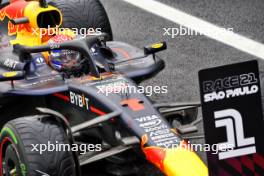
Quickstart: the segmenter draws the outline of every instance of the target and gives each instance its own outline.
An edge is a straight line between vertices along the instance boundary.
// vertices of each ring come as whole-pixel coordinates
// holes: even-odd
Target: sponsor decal
[[[155,131],[164,130],[162,129],[167,129],[167,125],[163,124],[160,125],[156,127],[150,128],[145,129],[145,132],[149,133]]]
[[[145,116],[135,119],[136,121],[140,122],[140,123],[149,121],[157,119],[158,119],[160,118],[156,115],[152,115],[150,116]]]
[[[141,122],[140,127],[147,128],[152,128],[158,126],[162,123],[162,120],[160,119],[154,119],[156,120],[152,120],[148,122],[142,123]]]
[[[83,108],[87,110],[91,109],[89,107],[89,98],[85,97],[85,95],[83,94],[81,95],[77,93],[75,93],[71,91],[70,92],[70,100],[71,104],[73,104],[81,108]]]
[[[19,62],[15,60],[11,59],[9,59],[9,58],[5,60],[3,64],[4,66],[8,68],[15,69],[17,65]]]
[[[34,60],[36,65],[39,66],[45,64],[46,64],[44,57],[41,55],[37,55],[35,59]]]
[[[175,134],[173,130],[171,130],[169,125],[164,121],[163,122],[162,118],[155,114],[153,115],[143,116],[135,119],[139,125],[144,131],[147,134],[145,134],[150,143],[153,142],[153,145],[156,146],[164,148],[174,148],[172,147],[178,145],[181,139]]]
[[[258,65],[257,61],[250,61],[246,62],[219,67],[202,70],[199,73],[199,77],[204,124],[206,143],[210,145],[217,145],[219,153],[212,153],[212,151],[207,151],[209,169],[210,171],[210,175],[219,176],[226,172],[229,175],[261,175],[264,171],[264,165],[259,165],[256,158],[264,159],[263,124],[261,93]]]
[[[157,130],[152,132],[151,131],[149,135],[151,136],[149,137],[154,137],[164,135],[170,133],[170,130],[169,129],[166,129],[162,130]]]
[[[54,50],[52,49],[60,49],[60,44],[56,43],[50,43],[50,45],[49,43],[50,49]]]

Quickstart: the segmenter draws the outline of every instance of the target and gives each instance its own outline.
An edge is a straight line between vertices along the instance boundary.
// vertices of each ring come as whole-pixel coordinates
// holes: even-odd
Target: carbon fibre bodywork
[[[0,82],[1,104],[1,111],[8,114],[6,118],[1,120],[2,126],[5,122],[22,115],[26,113],[22,112],[18,113],[22,107],[14,106],[19,108],[11,114],[8,110],[11,102],[13,106],[19,104],[28,105],[25,107],[29,114],[37,107],[43,106],[54,107],[53,104],[58,104],[58,93],[62,93],[65,97],[69,96],[70,87],[81,87],[90,88],[84,85],[89,83],[93,83],[95,78],[88,75],[78,78],[64,79],[62,75],[48,66],[40,54],[35,54],[30,64],[31,69],[31,73],[26,79],[14,81],[14,85],[12,87],[11,81]],[[139,82],[156,74],[164,68],[164,61],[158,58],[154,59],[151,55],[138,60],[135,60],[118,64],[115,66],[116,70],[116,73],[110,73],[106,77],[116,77],[116,75],[129,79]],[[5,47],[0,50],[0,74],[4,73],[8,71],[21,70],[25,65],[24,63],[20,62],[17,54],[13,53],[13,47]],[[133,58],[143,56],[143,51],[137,48],[121,42],[110,42],[107,44],[115,53],[115,58],[111,60],[117,61],[128,60]],[[101,66],[100,61],[102,58],[98,52],[93,54],[99,68]],[[76,107],[68,103],[68,107],[71,108],[76,109]],[[98,85],[100,82],[104,83],[104,79],[96,81]],[[63,112],[63,109],[68,109],[69,108],[61,108]],[[89,92],[87,90],[82,93]],[[42,102],[40,104],[34,102]]]
[[[97,77],[90,74],[75,78],[66,79],[63,75],[49,67],[39,52],[51,49],[50,46],[44,46],[32,48],[19,48],[23,53],[16,51],[11,53],[12,48],[7,48],[0,54],[6,58],[1,63],[2,69],[2,76],[12,77],[12,72],[5,71],[27,69],[25,79],[15,81],[11,79],[0,83],[1,99],[1,104],[0,112],[5,119],[1,119],[2,127],[6,122],[25,115],[40,114],[36,109],[40,107],[51,109],[63,115],[67,120],[73,132],[77,132],[81,134],[83,140],[96,139],[106,142],[112,146],[122,145],[122,141],[115,136],[117,132],[121,134],[120,138],[134,136],[140,141],[142,150],[148,160],[158,167],[161,171],[168,175],[173,175],[177,173],[185,174],[185,167],[187,163],[181,161],[175,156],[181,154],[181,147],[185,142],[176,131],[174,131],[169,123],[153,105],[151,101],[141,92],[137,91],[137,83],[156,74],[164,68],[164,61],[160,59],[153,54],[145,55],[146,52],[130,45],[119,42],[108,42],[107,45],[112,51],[111,58],[107,53],[103,53],[95,48],[90,51],[86,51],[93,61],[96,66],[95,71],[101,75]],[[207,173],[206,167],[200,159],[194,152],[186,150],[184,153],[189,157],[195,167],[188,173],[199,172],[201,176]],[[94,39],[90,38],[61,44],[59,47],[71,49],[72,46]],[[122,86],[134,88],[132,92],[114,92]],[[30,51],[31,60],[24,57],[23,51]],[[79,158],[81,165],[91,162],[89,159],[83,159]],[[182,166],[175,168],[173,163],[181,164]],[[112,70],[102,72],[103,69],[108,67]]]

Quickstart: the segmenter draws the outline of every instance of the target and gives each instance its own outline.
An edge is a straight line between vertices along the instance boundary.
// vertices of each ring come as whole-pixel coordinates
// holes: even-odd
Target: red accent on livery
[[[53,95],[58,98],[65,100],[63,101],[69,102],[70,100],[70,98],[69,97],[59,93],[54,93]]]
[[[129,100],[125,100],[121,102],[121,105],[124,106],[126,105],[127,106],[132,110],[135,111],[140,111],[144,109],[145,109],[144,105],[141,103],[139,99],[127,99]]]
[[[11,139],[9,137],[5,137],[1,143],[0,146],[0,175],[2,176],[3,175],[2,171],[3,173],[3,160],[2,162],[3,158],[3,148],[5,144],[9,142],[9,143],[13,143]]]
[[[91,113],[92,112],[102,116],[103,115],[107,114],[106,113],[92,106],[90,106]]]
[[[29,4],[29,2],[22,0],[11,0],[11,3],[7,6],[0,10],[0,21],[3,21],[5,18],[6,17],[10,20],[11,19],[15,19],[19,18],[24,17],[24,11],[25,7]],[[29,24],[25,24],[13,25],[9,20],[8,24],[8,34],[10,35],[14,35],[18,33],[16,32],[21,32],[22,30],[26,30],[30,32],[31,30]]]
[[[162,171],[164,171],[164,162],[166,155],[166,149],[164,149],[156,147],[148,147],[143,149],[148,161],[150,161],[154,164]]]
[[[71,99],[67,96],[59,93],[55,93],[52,95],[67,102],[71,101],[69,100]],[[99,115],[105,115],[106,113],[95,107],[91,106],[90,107],[91,112],[92,112]]]
[[[67,35],[57,35],[51,38],[53,39],[49,40],[51,41],[49,42],[60,43],[73,40],[73,38]]]
[[[152,146],[148,147],[145,147],[145,143],[146,145],[148,141],[148,135],[146,134],[142,136],[141,142],[141,146],[142,150],[144,153],[146,157],[146,159],[154,164],[162,171],[164,171],[164,160],[166,156],[166,150],[161,148]]]

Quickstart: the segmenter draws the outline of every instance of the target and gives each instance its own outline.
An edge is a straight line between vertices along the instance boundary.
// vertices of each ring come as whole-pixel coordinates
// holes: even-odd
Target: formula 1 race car
[[[193,131],[194,125],[185,125],[176,130],[174,120],[180,120],[188,124],[196,121],[198,103],[169,103],[155,104],[145,96],[143,92],[139,91],[137,85],[146,79],[153,77],[165,67],[164,61],[155,55],[167,47],[165,41],[146,46],[143,50],[122,42],[113,41],[110,23],[101,3],[96,0],[91,0],[46,2],[45,0],[33,1],[16,0],[2,1],[1,3],[0,18],[1,25],[0,50],[0,112],[1,116],[0,155],[0,175],[11,176],[15,175],[28,176],[47,175],[54,176],[77,176],[85,173],[92,175],[90,168],[82,171],[82,167],[103,161],[108,164],[101,168],[100,164],[94,165],[99,170],[108,175],[152,175],[147,171],[151,164],[160,171],[154,171],[171,176],[188,176],[192,175],[207,176],[208,171],[206,166],[196,153],[189,149],[187,141],[180,137],[181,133]],[[55,31],[58,27],[73,28],[101,28],[101,35],[73,35],[69,29],[55,34],[39,37],[39,30],[36,34],[32,33],[38,29]],[[89,16],[76,11],[80,6]],[[141,167],[147,164],[147,168]],[[8,26],[5,31],[4,25]]]

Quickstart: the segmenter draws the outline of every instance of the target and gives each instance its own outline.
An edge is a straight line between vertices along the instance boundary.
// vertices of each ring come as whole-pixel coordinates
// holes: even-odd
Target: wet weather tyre
[[[109,19],[104,7],[103,7],[102,3],[98,0],[56,0],[51,3],[51,4],[61,10],[63,17],[63,27],[68,28],[74,29],[76,28],[80,30],[80,29],[84,28],[88,29],[90,28],[97,29],[95,28],[101,29],[101,32],[109,34],[110,38],[109,40],[113,39],[112,31]]]
[[[9,176],[15,175],[24,176],[37,176],[46,174],[52,176],[76,176],[75,164],[74,160],[73,153],[69,151],[58,151],[50,149],[49,151],[45,151],[40,155],[39,146],[41,144],[69,144],[69,142],[65,132],[63,128],[55,122],[49,121],[42,122],[38,116],[31,116],[33,117],[28,117],[16,119],[7,123],[3,128],[1,132],[0,140],[1,144],[0,150],[0,154],[1,164],[0,162],[1,171],[0,175]],[[35,149],[33,145],[36,147]]]

